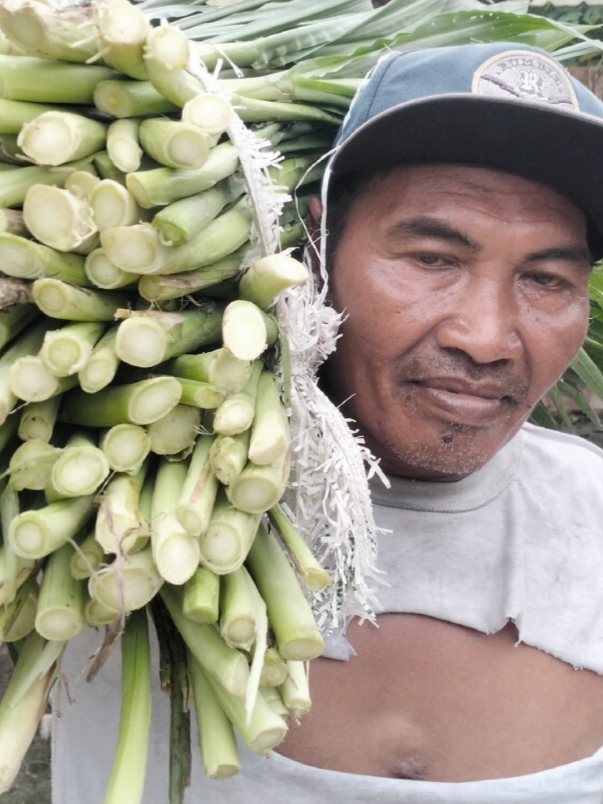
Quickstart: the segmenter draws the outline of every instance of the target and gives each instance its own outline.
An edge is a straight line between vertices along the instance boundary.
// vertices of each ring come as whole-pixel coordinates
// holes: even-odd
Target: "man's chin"
[[[416,440],[402,447],[392,439],[386,440],[387,454],[382,455],[381,466],[387,474],[420,480],[457,481],[481,469],[498,451],[508,439],[489,439],[481,428],[473,428],[463,425],[452,425],[440,434],[438,438],[422,441]]]

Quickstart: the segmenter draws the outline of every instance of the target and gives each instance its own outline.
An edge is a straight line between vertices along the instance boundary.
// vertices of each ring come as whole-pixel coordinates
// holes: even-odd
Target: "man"
[[[581,346],[589,317],[588,278],[592,259],[602,253],[603,207],[599,179],[603,156],[603,105],[539,50],[492,44],[388,57],[376,70],[348,116],[326,179],[323,205],[313,201],[311,212],[323,221],[323,254],[328,265],[331,304],[347,315],[339,347],[326,366],[325,383],[335,401],[344,402],[393,484],[390,490],[374,486],[376,524],[388,530],[380,540],[379,565],[388,572],[377,628],[353,622],[328,640],[326,654],[311,667],[312,712],[291,728],[284,744],[266,759],[243,752],[243,773],[229,781],[209,782],[196,767],[188,800],[235,804],[244,802],[456,804],[598,802],[603,798],[603,453],[578,439],[523,425],[534,405],[563,372]],[[110,701],[119,667],[114,662],[89,690],[78,690],[78,706],[66,709],[55,736],[55,803],[101,802],[117,731],[117,702]],[[165,702],[160,702],[144,804],[165,802]],[[67,763],[81,781],[62,783],[59,769]]]

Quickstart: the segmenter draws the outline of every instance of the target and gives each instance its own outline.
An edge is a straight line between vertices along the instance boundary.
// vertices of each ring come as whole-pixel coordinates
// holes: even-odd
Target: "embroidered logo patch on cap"
[[[475,71],[472,83],[472,93],[497,97],[513,98],[558,106],[566,106],[579,111],[579,104],[569,77],[565,70],[553,61],[539,54],[525,51],[509,51],[496,55],[485,62]]]

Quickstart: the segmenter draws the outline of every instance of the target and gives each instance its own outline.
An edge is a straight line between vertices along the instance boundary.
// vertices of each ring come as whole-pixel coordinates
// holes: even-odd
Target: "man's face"
[[[541,396],[555,383],[579,349],[587,329],[589,260],[585,216],[575,204],[545,185],[493,170],[460,165],[400,167],[370,183],[354,201],[334,259],[330,282],[330,303],[347,315],[336,351],[326,364],[328,385],[337,402],[345,402],[344,411],[355,420],[387,473],[420,479],[458,480],[482,467],[517,431]]]

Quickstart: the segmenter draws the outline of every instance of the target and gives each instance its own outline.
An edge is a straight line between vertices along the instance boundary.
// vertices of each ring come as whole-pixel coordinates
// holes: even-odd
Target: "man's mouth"
[[[495,382],[482,382],[455,377],[439,377],[410,382],[418,391],[422,403],[445,415],[447,420],[455,423],[482,426],[492,423],[511,407],[517,407],[516,401],[508,394],[508,387]]]

